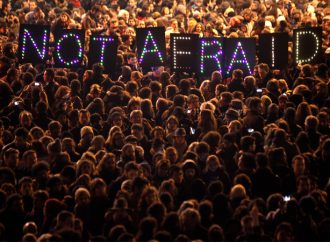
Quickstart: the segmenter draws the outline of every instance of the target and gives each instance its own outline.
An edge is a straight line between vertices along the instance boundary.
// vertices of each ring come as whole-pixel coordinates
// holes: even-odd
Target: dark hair
[[[48,77],[49,75],[49,78],[53,79],[55,77],[55,73],[53,69],[51,68],[47,68],[45,71],[47,75]]]
[[[22,77],[22,78],[24,85],[25,86],[26,86],[32,83],[34,79],[33,75],[29,72],[25,72]]]
[[[15,132],[15,136],[18,137],[20,137],[24,139],[27,139],[28,137],[29,132],[28,131],[26,128],[20,127],[21,128],[17,128]]]
[[[245,136],[241,138],[240,143],[241,150],[243,150],[245,152],[249,151],[250,146],[254,144],[255,142],[255,138],[251,136]]]

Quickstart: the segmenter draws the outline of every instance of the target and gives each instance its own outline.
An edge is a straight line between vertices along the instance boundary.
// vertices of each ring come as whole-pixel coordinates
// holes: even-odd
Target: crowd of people
[[[330,117],[329,80],[330,8],[326,0],[236,0],[232,1],[212,0],[20,0],[0,0],[0,38],[1,46],[0,71],[0,241],[7,241],[165,241],[330,241]],[[259,33],[288,32],[290,37],[294,28],[322,26],[323,30],[323,63],[315,65],[295,65],[289,55],[289,66],[283,70],[274,70],[264,63],[258,63],[254,68],[253,75],[245,76],[242,70],[235,68],[230,78],[223,78],[220,71],[214,71],[209,78],[185,73],[171,73],[168,66],[155,67],[149,72],[140,69],[136,54],[135,28],[153,27],[165,26],[168,49],[170,33],[193,33],[206,37],[258,37]],[[104,73],[103,65],[94,64],[91,70],[83,66],[73,69],[53,68],[47,64],[18,64],[17,52],[19,27],[22,23],[51,25],[52,34],[60,29],[82,28],[86,30],[86,42],[92,33],[117,36],[119,40],[116,68],[112,77]],[[293,47],[289,43],[289,54]]]

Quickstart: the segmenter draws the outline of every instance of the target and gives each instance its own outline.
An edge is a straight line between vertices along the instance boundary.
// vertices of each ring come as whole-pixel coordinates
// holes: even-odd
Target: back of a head
[[[243,75],[243,71],[240,69],[235,69],[232,74],[233,78],[237,80],[241,80],[242,82]]]
[[[225,241],[224,232],[222,228],[218,225],[217,224],[213,224],[212,227],[211,225],[208,231],[208,240],[211,241],[217,241],[222,242],[220,241]]]

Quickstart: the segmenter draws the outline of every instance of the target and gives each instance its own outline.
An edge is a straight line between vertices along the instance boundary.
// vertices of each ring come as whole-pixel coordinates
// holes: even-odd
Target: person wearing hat
[[[174,133],[173,135],[173,139],[172,146],[177,150],[179,157],[178,161],[182,161],[183,156],[188,146],[187,144],[186,137],[186,132],[184,128],[177,128]]]

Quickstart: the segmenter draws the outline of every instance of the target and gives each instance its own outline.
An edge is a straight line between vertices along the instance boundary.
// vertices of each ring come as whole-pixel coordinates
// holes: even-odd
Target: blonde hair
[[[87,132],[88,134],[88,132],[93,134],[94,136],[94,132],[92,127],[90,126],[84,126],[83,128],[82,126],[80,133],[81,137],[83,137]]]
[[[247,197],[246,196],[246,190],[244,186],[240,184],[236,184],[238,185],[233,186],[230,192],[230,199],[241,198]]]
[[[75,198],[76,203],[83,195],[87,195],[90,199],[90,193],[86,188],[82,187],[78,188],[75,192],[75,196],[74,196]]]

